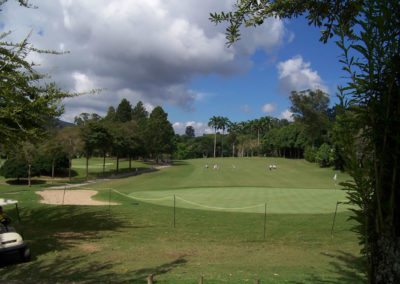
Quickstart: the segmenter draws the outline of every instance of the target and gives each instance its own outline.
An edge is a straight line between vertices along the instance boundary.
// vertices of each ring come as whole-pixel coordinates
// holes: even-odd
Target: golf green
[[[315,214],[334,213],[337,202],[346,200],[346,194],[343,190],[329,189],[310,189],[288,188],[235,187],[207,187],[205,188],[193,188],[172,190],[152,191],[140,191],[125,195],[131,198],[144,202],[160,205],[173,207],[175,201],[175,206],[179,208],[185,208],[205,210],[254,213],[265,213],[265,203],[267,206],[267,213],[280,214]],[[338,207],[338,213],[349,209],[347,205],[340,204]]]

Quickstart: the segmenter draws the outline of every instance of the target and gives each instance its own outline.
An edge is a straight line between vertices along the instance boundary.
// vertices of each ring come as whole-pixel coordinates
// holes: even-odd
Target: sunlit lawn
[[[265,224],[263,212],[257,213],[223,212],[201,208],[197,209],[176,205],[174,228],[174,207],[169,204],[162,205],[131,199],[136,195],[151,197],[151,194],[180,194],[204,190],[202,200],[195,200],[197,195],[185,196],[193,201],[203,204],[207,202],[206,195],[212,200],[212,191],[235,189],[237,193],[226,197],[231,199],[238,194],[241,187],[245,193],[246,188],[268,189],[287,188],[293,190],[313,189],[331,193],[337,190],[332,179],[334,172],[299,160],[269,159],[256,158],[232,159],[178,161],[175,166],[150,173],[99,182],[90,186],[100,192],[95,198],[107,201],[110,193],[112,201],[122,204],[117,206],[57,206],[40,204],[34,191],[44,186],[40,184],[29,190],[26,186],[4,185],[0,179],[0,197],[19,199],[23,224],[16,224],[30,244],[34,258],[31,262],[7,266],[0,269],[0,281],[18,281],[22,283],[47,283],[80,281],[86,283],[145,283],[146,276],[153,273],[158,283],[197,283],[200,276],[204,276],[204,283],[253,283],[258,278],[264,283],[363,283],[364,277],[358,270],[362,264],[359,255],[357,236],[351,230],[354,223],[346,221],[350,214],[348,210],[339,210],[332,237],[331,230],[334,209],[322,214],[288,214],[268,213]],[[241,193],[239,199],[220,204],[222,208],[234,202],[237,207],[241,199],[246,204],[246,194]],[[90,171],[102,171],[102,159],[94,160]],[[84,160],[74,162],[79,177]],[[273,162],[279,167],[276,171],[267,171],[267,165]],[[203,166],[216,164],[221,165],[218,171]],[[339,181],[349,177],[339,173]],[[149,165],[137,163],[136,167],[143,168]],[[11,207],[9,213],[15,218],[15,212]],[[256,202],[265,203],[256,196]]]

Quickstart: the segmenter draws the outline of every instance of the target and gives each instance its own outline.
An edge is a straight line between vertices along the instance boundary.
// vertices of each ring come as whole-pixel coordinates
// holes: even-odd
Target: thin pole
[[[174,216],[173,216],[174,218],[173,223],[175,229],[176,223],[176,198],[174,194]]]
[[[266,223],[267,213],[266,215],[267,209],[267,203],[265,203],[264,219],[264,241],[266,238]]]
[[[65,184],[64,189],[62,201],[62,205],[64,205],[64,201],[66,190],[66,186]]]
[[[333,220],[332,224],[331,233],[331,238],[333,238],[333,231],[335,223],[336,216],[339,203],[341,202],[337,201],[336,206],[336,207]]]
[[[109,205],[108,208],[109,206],[109,218],[111,215],[111,189],[109,189],[109,203],[108,201]]]

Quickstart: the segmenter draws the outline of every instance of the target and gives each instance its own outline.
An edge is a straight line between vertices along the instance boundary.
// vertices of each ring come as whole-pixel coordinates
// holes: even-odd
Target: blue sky
[[[300,57],[309,64],[311,69],[318,73],[327,92],[330,96],[332,106],[337,101],[336,94],[337,84],[344,84],[341,68],[338,59],[340,52],[333,39],[325,44],[319,41],[320,31],[316,28],[308,25],[304,18],[285,21],[286,28],[293,33],[293,40],[284,44],[271,55],[262,50],[258,50],[251,55],[252,67],[246,72],[229,76],[224,76],[212,74],[194,78],[190,84],[191,88],[205,94],[206,99],[196,102],[194,112],[187,112],[168,107],[167,108],[173,121],[205,121],[210,117],[214,115],[226,116],[233,121],[240,121],[252,119],[267,115],[283,118],[283,113],[290,108],[289,92],[280,89],[279,82],[279,72],[277,66],[278,62],[285,61],[294,57]],[[269,112],[263,111],[263,106],[267,104],[273,105],[273,109]]]
[[[104,88],[100,95],[87,95],[65,101],[64,120],[72,121],[74,116],[82,112],[95,112],[103,116],[110,105],[116,106],[125,97],[134,105],[141,99],[149,110],[159,104],[167,111],[177,133],[182,133],[187,125],[193,125],[198,135],[211,130],[206,128],[209,118],[214,115],[226,116],[233,121],[249,120],[267,115],[290,118],[288,97],[291,90],[320,87],[330,93],[331,103],[335,102],[336,85],[343,84],[341,68],[338,62],[339,50],[333,41],[326,44],[319,42],[320,30],[309,26],[304,19],[286,20],[271,19],[257,29],[250,28],[243,31],[243,39],[230,48],[225,46],[224,26],[216,26],[208,20],[209,12],[228,10],[235,0],[187,0],[183,2],[178,0],[101,0],[95,1],[43,0],[33,2],[39,9],[27,9],[19,7],[12,1],[4,5],[0,22],[0,31],[13,31],[8,40],[20,41],[32,31],[30,40],[36,47],[71,52],[62,56],[30,54],[30,60],[39,64],[39,70],[50,74],[63,89],[80,92],[96,88]]]

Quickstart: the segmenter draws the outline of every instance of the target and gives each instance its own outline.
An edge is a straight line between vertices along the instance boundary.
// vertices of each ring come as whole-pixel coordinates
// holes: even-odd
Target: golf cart
[[[0,262],[7,262],[12,259],[14,259],[13,256],[19,256],[19,259],[25,262],[30,260],[30,250],[27,245],[23,240],[20,234],[16,232],[14,227],[0,223]],[[5,207],[3,206],[11,205],[15,204],[18,220],[20,219],[19,215],[18,204],[17,206],[18,201],[14,200],[0,198],[0,206]]]

